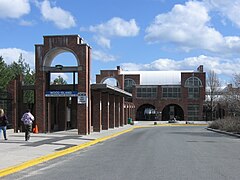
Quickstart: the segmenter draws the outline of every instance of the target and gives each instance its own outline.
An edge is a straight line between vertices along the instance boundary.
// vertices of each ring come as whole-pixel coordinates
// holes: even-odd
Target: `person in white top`
[[[34,116],[31,114],[30,110],[26,110],[26,111],[23,115],[21,119],[21,120],[24,124],[25,130],[25,141],[28,141],[30,138],[30,133],[32,130],[32,125],[34,120]]]

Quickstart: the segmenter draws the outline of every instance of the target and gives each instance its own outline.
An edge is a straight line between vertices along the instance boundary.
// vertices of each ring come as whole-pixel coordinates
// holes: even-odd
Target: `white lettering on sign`
[[[78,95],[78,104],[86,104],[87,102],[87,97],[85,92],[79,92]]]

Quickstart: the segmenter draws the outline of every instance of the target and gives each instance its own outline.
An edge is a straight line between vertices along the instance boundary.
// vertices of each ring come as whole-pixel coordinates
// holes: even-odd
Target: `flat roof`
[[[189,73],[194,72],[193,70],[190,70],[186,71],[121,71],[121,74],[128,75],[140,75],[140,85],[180,85],[181,83],[181,73]]]
[[[110,94],[114,94],[126,97],[132,97],[132,94],[117,87],[111,86],[107,84],[103,84],[99,83],[97,84],[91,84],[91,90],[99,90],[103,92],[108,92]]]

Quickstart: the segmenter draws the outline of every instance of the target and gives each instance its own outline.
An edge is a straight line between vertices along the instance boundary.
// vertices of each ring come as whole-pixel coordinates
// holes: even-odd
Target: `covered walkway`
[[[92,84],[91,87],[91,94],[92,98],[91,107],[91,111],[92,123],[93,131],[98,132],[102,130],[107,130],[110,128],[114,128],[122,126],[127,124],[128,122],[128,118],[134,118],[134,110],[135,106],[130,102],[125,102],[125,98],[128,97],[132,97],[132,94],[125,91],[117,87],[114,87],[107,84]]]

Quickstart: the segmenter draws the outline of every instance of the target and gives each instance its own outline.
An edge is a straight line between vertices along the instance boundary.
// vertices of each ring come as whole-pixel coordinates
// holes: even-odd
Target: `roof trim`
[[[94,90],[99,90],[103,92],[107,92],[111,94],[114,94],[126,97],[132,97],[132,94],[117,87],[111,86],[107,84],[103,84],[100,83],[96,84],[91,84],[91,89]]]

